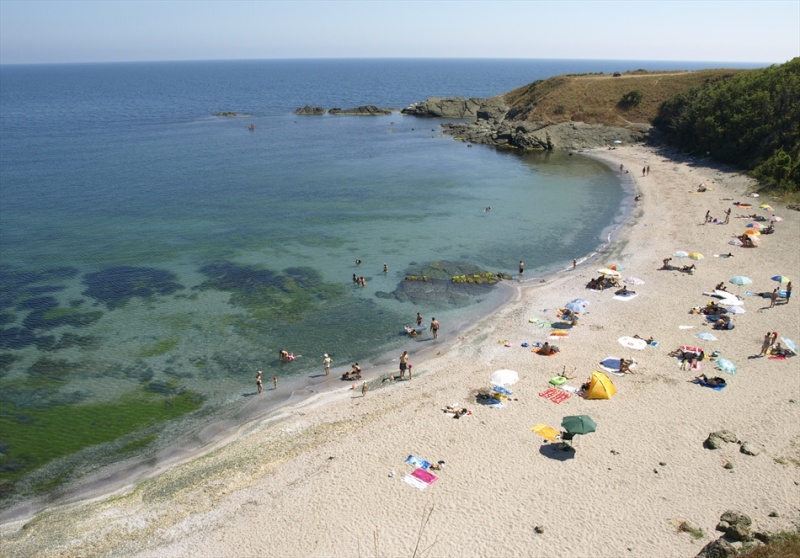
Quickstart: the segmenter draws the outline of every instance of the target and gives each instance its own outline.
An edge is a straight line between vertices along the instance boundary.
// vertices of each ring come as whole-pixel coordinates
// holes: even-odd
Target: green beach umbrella
[[[579,434],[581,435],[595,432],[597,426],[594,420],[590,417],[586,415],[578,415],[576,416],[568,416],[563,418],[561,425],[566,432],[572,434]]]

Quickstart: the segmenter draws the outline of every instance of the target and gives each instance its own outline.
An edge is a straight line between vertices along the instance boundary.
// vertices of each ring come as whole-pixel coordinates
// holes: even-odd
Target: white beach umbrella
[[[504,386],[507,385],[512,385],[518,382],[519,378],[519,374],[515,371],[508,369],[499,369],[493,373],[490,377],[490,382],[494,385]]]
[[[643,350],[647,347],[647,342],[643,339],[635,338],[627,336],[618,339],[618,342],[623,346],[630,349],[637,350]]]

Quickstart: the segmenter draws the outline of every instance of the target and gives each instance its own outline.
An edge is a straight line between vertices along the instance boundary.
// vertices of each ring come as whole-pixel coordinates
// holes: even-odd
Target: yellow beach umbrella
[[[700,260],[704,258],[704,257],[701,253],[693,252],[689,254],[689,258],[695,260]]]
[[[759,206],[760,208],[768,211],[772,211],[773,209],[770,205],[766,204],[763,204]]]

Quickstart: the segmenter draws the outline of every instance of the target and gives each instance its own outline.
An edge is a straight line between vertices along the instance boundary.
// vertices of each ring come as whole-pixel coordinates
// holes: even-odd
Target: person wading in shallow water
[[[440,325],[438,321],[437,321],[435,317],[433,317],[431,323],[430,328],[432,332],[434,340],[438,338],[438,332]]]

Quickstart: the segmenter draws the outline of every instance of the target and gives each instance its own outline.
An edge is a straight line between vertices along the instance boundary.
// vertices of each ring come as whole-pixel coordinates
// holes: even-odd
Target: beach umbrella
[[[758,230],[751,228],[744,230],[744,234],[752,236],[760,236],[761,233]]]
[[[696,337],[705,340],[709,340],[714,341],[718,339],[712,334],[707,332],[703,332],[701,333],[696,334]]]
[[[608,267],[606,268],[617,271],[621,271],[625,269],[624,268],[622,265],[618,264],[614,264],[607,266]]]
[[[673,255],[675,256],[673,257],[684,258],[689,256],[689,253],[681,250],[682,251],[678,251]]]
[[[643,280],[636,277],[631,276],[624,279],[624,282],[629,284],[638,285],[642,285],[645,283]]]
[[[746,313],[746,310],[740,306],[729,305],[725,307],[727,308],[726,309],[729,313],[737,315]]]
[[[618,271],[606,268],[602,269],[597,270],[598,273],[605,276],[620,277],[621,274]]]
[[[762,209],[769,211],[773,211],[773,208],[768,204],[763,204],[759,206]]]
[[[736,285],[741,286],[747,285],[752,283],[752,280],[750,278],[743,276],[735,276],[728,280],[731,283]],[[730,297],[730,294],[726,295]]]
[[[502,386],[515,384],[519,379],[519,374],[515,371],[507,369],[501,369],[494,372],[490,377],[490,381],[493,385],[497,385]]]
[[[701,253],[695,252],[691,252],[688,257],[691,259],[695,260],[699,260],[704,259],[704,257]]]
[[[782,337],[781,339],[783,343],[793,354],[797,355],[798,353],[798,347],[796,343],[792,340],[788,338]]]
[[[565,305],[565,309],[566,309],[574,313],[580,313],[585,311],[585,307],[583,305],[573,302],[571,302]]]
[[[735,374],[737,369],[735,365],[729,360],[723,358],[717,359],[717,360],[715,365],[717,369],[730,374]]]
[[[587,434],[596,431],[597,426],[594,420],[587,415],[578,415],[574,416],[567,416],[562,419],[561,425],[565,432],[572,434],[581,435]]]
[[[755,222],[751,222],[746,225],[746,228],[752,228],[760,231],[764,227],[759,223]]]
[[[771,280],[776,281],[782,283],[787,283],[791,281],[791,279],[785,276],[780,275],[776,275],[771,278]]]
[[[618,339],[618,342],[623,346],[630,349],[637,350],[643,350],[647,347],[647,342],[643,339],[626,336]]]

